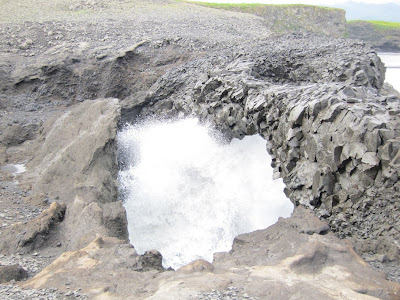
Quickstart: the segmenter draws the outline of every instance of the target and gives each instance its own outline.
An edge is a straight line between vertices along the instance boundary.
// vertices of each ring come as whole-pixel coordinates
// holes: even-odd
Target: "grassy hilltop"
[[[346,30],[345,11],[341,9],[318,6],[298,4],[271,5],[269,4],[233,4],[190,1],[189,3],[213,8],[253,14],[264,18],[267,26],[273,31],[278,33],[285,32],[309,32],[316,33],[338,37],[344,37]]]
[[[294,32],[308,32],[326,35],[336,37],[347,37],[353,39],[359,39],[372,45],[377,49],[381,51],[400,51],[400,23],[380,21],[369,21],[359,20],[346,22],[345,16],[346,11],[342,9],[319,6],[298,4],[286,4],[280,5],[251,3],[233,4],[190,1],[181,0],[180,2],[185,2],[207,7],[251,14],[264,18],[268,28],[277,33]]]

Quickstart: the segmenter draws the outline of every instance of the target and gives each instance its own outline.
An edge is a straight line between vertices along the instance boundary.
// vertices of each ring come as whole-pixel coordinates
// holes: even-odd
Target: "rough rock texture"
[[[50,120],[45,124],[41,133],[34,143],[34,158],[28,165],[29,170],[24,176],[24,182],[32,185],[33,194],[45,190],[48,198],[68,204],[65,219],[58,230],[58,239],[62,244],[60,249],[70,249],[75,250],[85,246],[99,234],[107,236],[116,236],[123,239],[127,239],[126,214],[120,202],[118,203],[116,179],[118,167],[116,159],[116,147],[115,140],[120,111],[118,100],[114,99],[103,99],[105,100],[87,101],[77,105],[69,111]]]
[[[65,220],[58,229],[58,236],[54,238],[56,240],[61,243],[61,250],[75,250],[84,247],[98,235],[118,237],[127,241],[128,237],[126,213],[121,202],[117,201],[104,204],[94,201],[89,198],[81,198],[77,196],[74,202],[68,206]]]
[[[216,299],[230,299],[223,297],[229,295],[238,299],[300,299],[307,295],[307,299],[399,299],[400,285],[383,280],[384,276],[371,270],[366,263],[361,260],[352,249],[350,245],[338,240],[332,233],[327,233],[320,229],[326,226],[307,210],[299,206],[290,218],[280,220],[270,228],[239,236],[235,239],[232,250],[228,253],[219,253],[215,255],[213,264],[199,260],[176,271],[157,271],[160,261],[143,273],[139,266],[148,260],[145,256],[138,256],[133,248],[114,238],[98,238],[86,247],[77,251],[65,253],[32,279],[25,283],[24,287],[37,289],[50,286],[64,292],[66,281],[71,289],[81,288],[90,298],[101,299],[205,299],[206,295],[213,294]],[[322,236],[315,232],[324,232]],[[111,255],[116,259],[110,260]]]
[[[28,171],[23,176],[24,185],[29,187],[28,201],[43,203],[56,201],[37,218],[27,223],[17,223],[1,232],[0,251],[5,254],[10,254],[17,251],[26,252],[31,252],[38,249],[53,248],[52,252],[60,253],[66,250],[74,250],[84,247],[99,234],[105,236],[114,236],[127,240],[128,236],[127,229],[126,213],[120,201],[118,203],[116,179],[118,167],[116,159],[116,149],[115,138],[120,112],[120,107],[117,99],[105,99],[94,101],[87,101],[75,106],[63,114],[57,114],[46,122],[37,138],[31,142],[28,152],[33,158],[28,164]]]
[[[98,237],[85,247],[73,252],[65,252],[51,264],[24,285],[25,287],[40,288],[46,286],[59,287],[59,290],[65,290],[65,280],[67,280],[69,288],[74,289],[79,287],[89,294],[93,296],[100,294],[111,296],[114,294],[122,299],[124,295],[144,295],[154,291],[156,285],[152,286],[150,283],[156,274],[163,270],[161,263],[161,256],[159,252],[154,250],[146,252],[143,256],[138,255],[133,247],[124,241],[115,238],[105,237]]]
[[[75,195],[86,199],[90,202],[95,201],[101,203],[113,202],[117,195],[117,188],[115,180],[117,171],[116,151],[114,143],[117,123],[119,118],[119,110],[118,99],[106,99],[92,102],[85,102],[75,107],[62,115],[57,115],[46,122],[33,146],[34,159],[28,163],[28,171],[24,176],[25,184],[32,182],[33,190],[45,191],[53,198],[65,203],[70,203],[75,199]]]
[[[228,62],[219,62],[217,69],[207,66],[197,73],[199,78],[192,88],[180,81],[188,82],[188,71],[178,78],[179,71],[175,70],[173,74],[166,74],[151,90],[146,100],[150,105],[141,111],[142,116],[154,114],[195,114],[215,124],[228,135],[239,138],[247,134],[260,133],[268,142],[268,150],[273,157],[273,165],[276,177],[282,177],[286,185],[285,193],[296,205],[300,204],[313,208],[321,216],[330,220],[331,227],[343,237],[350,236],[358,241],[357,248],[363,251],[382,251],[392,259],[398,259],[400,255],[397,206],[398,198],[392,198],[391,206],[381,205],[397,190],[398,168],[397,160],[399,139],[398,125],[399,97],[379,93],[384,80],[384,66],[372,50],[366,52],[362,44],[342,40],[340,45],[335,41],[300,36],[289,39],[276,39],[272,44],[267,43],[249,55],[239,54]],[[366,220],[373,215],[382,215],[373,224],[381,223],[386,229],[375,227]],[[368,236],[378,241],[364,244],[360,242]],[[385,207],[396,213],[384,214]],[[167,89],[175,89],[171,98]],[[380,209],[368,209],[379,204]],[[181,92],[175,91],[182,86]]]

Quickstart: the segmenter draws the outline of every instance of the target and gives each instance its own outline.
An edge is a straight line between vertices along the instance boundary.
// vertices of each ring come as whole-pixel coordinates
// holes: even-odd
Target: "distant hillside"
[[[348,37],[350,38],[362,40],[371,44],[377,49],[381,51],[396,52],[400,52],[400,23],[389,22],[379,21],[369,21],[357,20],[355,21],[349,21],[347,24]]]
[[[195,4],[214,8],[253,14],[264,18],[267,26],[274,32],[309,32],[322,34],[330,36],[339,37],[345,36],[346,28],[345,11],[341,9],[307,5],[276,5],[254,4],[228,4],[197,2],[189,2]]]
[[[194,2],[190,1],[189,3],[219,9],[252,14],[259,16],[265,19],[265,23],[268,28],[274,32],[278,33],[297,32],[302,33],[307,32],[321,34],[336,37],[347,37],[351,39],[358,39],[368,43],[376,49],[380,51],[395,52],[400,52],[400,23],[381,21],[369,21],[357,20],[346,22],[346,15],[351,17],[355,15],[356,8],[359,7],[358,15],[373,16],[374,12],[368,11],[376,9],[375,13],[386,12],[386,19],[389,14],[387,10],[400,8],[398,5],[381,5],[363,4],[352,2],[346,3],[342,5],[350,10],[348,12],[338,8],[296,4],[296,5],[243,4],[230,4],[199,2]],[[385,13],[381,15],[385,19]]]

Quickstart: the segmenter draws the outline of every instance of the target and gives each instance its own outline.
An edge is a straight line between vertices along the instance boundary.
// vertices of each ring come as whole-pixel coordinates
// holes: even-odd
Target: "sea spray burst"
[[[206,126],[200,125],[198,120],[193,118],[175,121],[150,121],[139,124],[126,126],[118,135],[119,157],[122,166],[119,174],[120,192],[127,212],[130,241],[139,253],[143,253],[147,250],[156,249],[162,253],[164,267],[178,268],[196,259],[202,258],[212,262],[214,252],[229,251],[235,236],[272,225],[281,216],[288,217],[293,209],[293,204],[284,196],[282,180],[272,180],[271,160],[265,149],[265,141],[259,136],[249,136],[241,140],[234,139],[230,143],[222,142],[217,132]]]

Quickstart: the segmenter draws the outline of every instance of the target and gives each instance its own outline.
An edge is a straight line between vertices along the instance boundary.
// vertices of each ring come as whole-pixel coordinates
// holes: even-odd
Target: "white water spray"
[[[284,183],[280,180],[272,180],[271,160],[266,150],[266,142],[259,136],[249,136],[241,140],[233,139],[230,144],[222,143],[217,137],[216,132],[205,126],[201,126],[196,118],[176,121],[155,121],[137,125],[128,126],[118,134],[119,155],[124,167],[119,174],[120,190],[127,213],[130,240],[139,254],[151,249],[159,250],[163,256],[163,266],[176,269],[196,259],[202,258],[212,262],[214,252],[230,251],[234,236],[270,226],[281,216],[288,217],[293,210],[293,206],[283,193]]]

